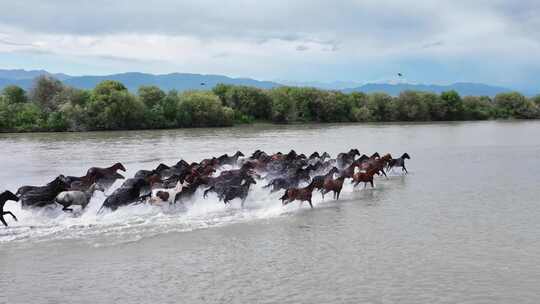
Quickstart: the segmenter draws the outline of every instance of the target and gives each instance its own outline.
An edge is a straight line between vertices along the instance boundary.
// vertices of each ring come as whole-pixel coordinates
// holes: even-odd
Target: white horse
[[[106,190],[100,185],[94,182],[87,190],[83,191],[76,190],[66,191],[60,193],[55,197],[55,202],[63,206],[62,210],[67,211],[74,211],[70,208],[67,208],[73,205],[79,205],[83,210],[87,206],[94,193],[96,190],[104,192]]]

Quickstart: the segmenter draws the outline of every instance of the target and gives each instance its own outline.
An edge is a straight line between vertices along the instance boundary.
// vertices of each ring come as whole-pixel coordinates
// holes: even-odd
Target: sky
[[[74,75],[100,75],[132,71],[155,73],[183,72],[248,77],[263,80],[322,81],[389,82],[398,81],[397,72],[403,73],[403,81],[414,83],[445,84],[457,82],[479,82],[528,91],[540,90],[540,0],[456,0],[450,1],[404,0],[294,0],[251,1],[247,0],[154,0],[106,0],[24,0],[26,1],[0,1],[0,69],[42,69]]]

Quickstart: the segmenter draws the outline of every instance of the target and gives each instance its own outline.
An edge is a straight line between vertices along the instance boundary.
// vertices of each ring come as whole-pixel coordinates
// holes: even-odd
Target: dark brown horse
[[[8,201],[15,201],[15,202],[19,201],[19,199],[16,195],[9,191],[4,191],[4,192],[0,194],[0,220],[7,228],[7,223],[4,218],[4,215],[8,214],[12,216],[15,221],[18,221],[16,217],[12,212],[8,211],[4,211],[4,206],[7,200]]]
[[[341,176],[335,179],[326,179],[324,182],[322,191],[323,199],[325,194],[331,191],[333,192],[333,198],[339,200],[339,196],[343,186],[344,181],[346,177],[347,176]]]
[[[370,182],[372,188],[374,187],[373,178],[375,174],[379,174],[377,170],[376,169],[372,169],[372,170],[365,172],[359,172],[354,174],[351,182],[354,183],[354,187],[356,187],[360,182],[364,182],[364,189],[369,181],[369,184]]]
[[[334,178],[333,177],[333,175],[339,171],[337,168],[338,167],[333,167],[329,172],[324,175],[321,175],[313,177],[312,181],[314,184],[314,188],[320,190],[322,190],[323,189],[325,180]]]
[[[312,201],[312,193],[314,189],[314,185],[313,182],[307,186],[303,188],[290,188],[285,191],[285,194],[279,199],[282,201],[282,205],[286,205],[296,200],[300,201],[301,203],[306,200],[309,204],[311,208],[313,208]]]
[[[91,176],[95,178],[97,180],[101,178],[110,178],[116,175],[118,170],[120,170],[125,172],[126,170],[124,166],[120,163],[116,163],[110,167],[106,168],[94,167],[89,168],[86,174],[86,176]]]

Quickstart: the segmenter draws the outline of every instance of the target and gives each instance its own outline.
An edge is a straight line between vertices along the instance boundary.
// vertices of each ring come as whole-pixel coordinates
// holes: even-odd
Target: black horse
[[[403,172],[404,171],[407,175],[408,173],[408,172],[405,166],[405,159],[410,159],[410,155],[409,157],[408,153],[404,153],[401,157],[396,159],[392,159],[388,162],[387,169],[387,170],[392,168],[395,167],[401,167]]]
[[[108,208],[114,211],[119,207],[128,205],[136,202],[140,199],[142,190],[149,188],[149,184],[145,179],[141,178],[130,178],[123,183],[120,188],[116,189],[112,194],[107,197],[100,209],[100,211],[104,208]]]
[[[50,204],[54,204],[54,200],[58,194],[69,189],[70,189],[70,184],[66,177],[61,174],[52,181],[46,185],[41,187],[27,186],[25,187],[31,188],[27,191],[21,191],[21,187],[18,192],[23,192],[20,198],[22,207],[43,207]]]
[[[7,223],[4,218],[4,215],[8,214],[12,216],[15,221],[18,221],[16,217],[12,212],[8,211],[4,211],[3,209],[6,201],[15,201],[15,202],[19,201],[19,197],[18,197],[10,191],[4,191],[4,192],[0,194],[0,220],[7,228]]]
[[[240,198],[242,202],[241,203],[242,208],[249,192],[250,187],[252,184],[256,184],[256,181],[251,177],[249,177],[245,179],[244,183],[238,186],[234,186],[227,188],[225,192],[224,191],[223,200],[225,204],[227,204],[232,200],[236,198]]]
[[[228,154],[225,154],[217,158],[219,165],[223,166],[224,165],[236,165],[238,161],[239,157],[243,157],[245,156],[241,151],[237,151],[233,156],[228,156]]]

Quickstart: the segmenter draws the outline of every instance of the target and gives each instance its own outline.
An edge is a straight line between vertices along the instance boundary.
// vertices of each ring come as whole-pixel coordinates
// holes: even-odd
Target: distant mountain
[[[61,73],[50,73],[44,70],[26,70],[20,69],[6,70],[0,69],[0,79],[11,80],[18,80],[33,79],[36,77],[43,75],[49,75],[54,77],[60,80],[64,80],[71,77],[71,76]]]
[[[71,77],[63,82],[67,84],[79,88],[85,88],[87,89],[95,87],[98,83],[104,80],[114,80],[122,82],[130,91],[136,91],[142,85],[155,85],[164,90],[169,90],[174,89],[181,91],[196,89],[210,89],[220,83],[236,85],[241,85],[252,86],[262,88],[272,88],[280,85],[276,83],[267,81],[262,81],[246,78],[232,78],[220,75],[210,75],[181,73],[177,73],[158,75],[139,73],[123,73],[104,76],[85,76]]]
[[[361,86],[362,84],[357,82],[349,81],[320,82],[315,81],[305,82],[296,81],[280,80],[276,80],[276,82],[287,86],[304,87],[310,87],[323,89],[328,90],[342,90],[355,87]]]
[[[370,83],[354,88],[344,89],[343,91],[347,93],[354,92],[362,92],[366,93],[383,92],[395,96],[399,95],[401,92],[409,90],[439,93],[446,91],[453,90],[457,91],[462,96],[488,96],[492,97],[500,93],[508,92],[513,90],[506,88],[477,83],[456,83],[448,85],[436,85],[414,84],[400,83],[396,84],[374,83]]]
[[[66,84],[77,88],[86,89],[94,88],[98,83],[104,80],[114,80],[122,82],[130,91],[134,92],[142,85],[155,85],[166,91],[173,89],[180,91],[196,89],[210,89],[219,83],[250,86],[267,89],[283,85],[313,87],[330,90],[340,90],[346,93],[355,92],[371,93],[376,92],[384,92],[397,97],[400,92],[408,90],[425,91],[440,93],[444,91],[455,90],[463,96],[471,95],[480,96],[494,96],[499,93],[511,91],[511,89],[477,83],[457,83],[449,85],[432,85],[399,83],[395,84],[379,83],[372,83],[361,85],[354,82],[337,82],[325,83],[321,82],[263,81],[247,78],[233,78],[221,75],[211,75],[184,73],[177,73],[156,75],[136,72],[115,74],[103,76],[72,76],[60,73],[53,74],[43,70],[0,70],[0,89],[8,85],[14,84],[27,89],[31,88],[34,78],[41,75],[50,75],[62,81]]]
[[[129,90],[134,92],[142,85],[155,85],[164,90],[169,90],[174,89],[181,91],[196,89],[210,89],[219,83],[252,86],[262,88],[270,88],[280,86],[280,84],[268,81],[261,81],[248,78],[235,78],[219,75],[210,75],[183,73],[177,73],[157,75],[136,72],[115,74],[103,76],[71,76],[64,74],[52,74],[45,71],[4,70],[0,70],[0,89],[11,84],[20,86],[26,89],[30,88],[35,77],[46,74],[61,80],[67,85],[83,89],[89,89],[93,88],[100,82],[106,80],[114,80],[122,82]]]

